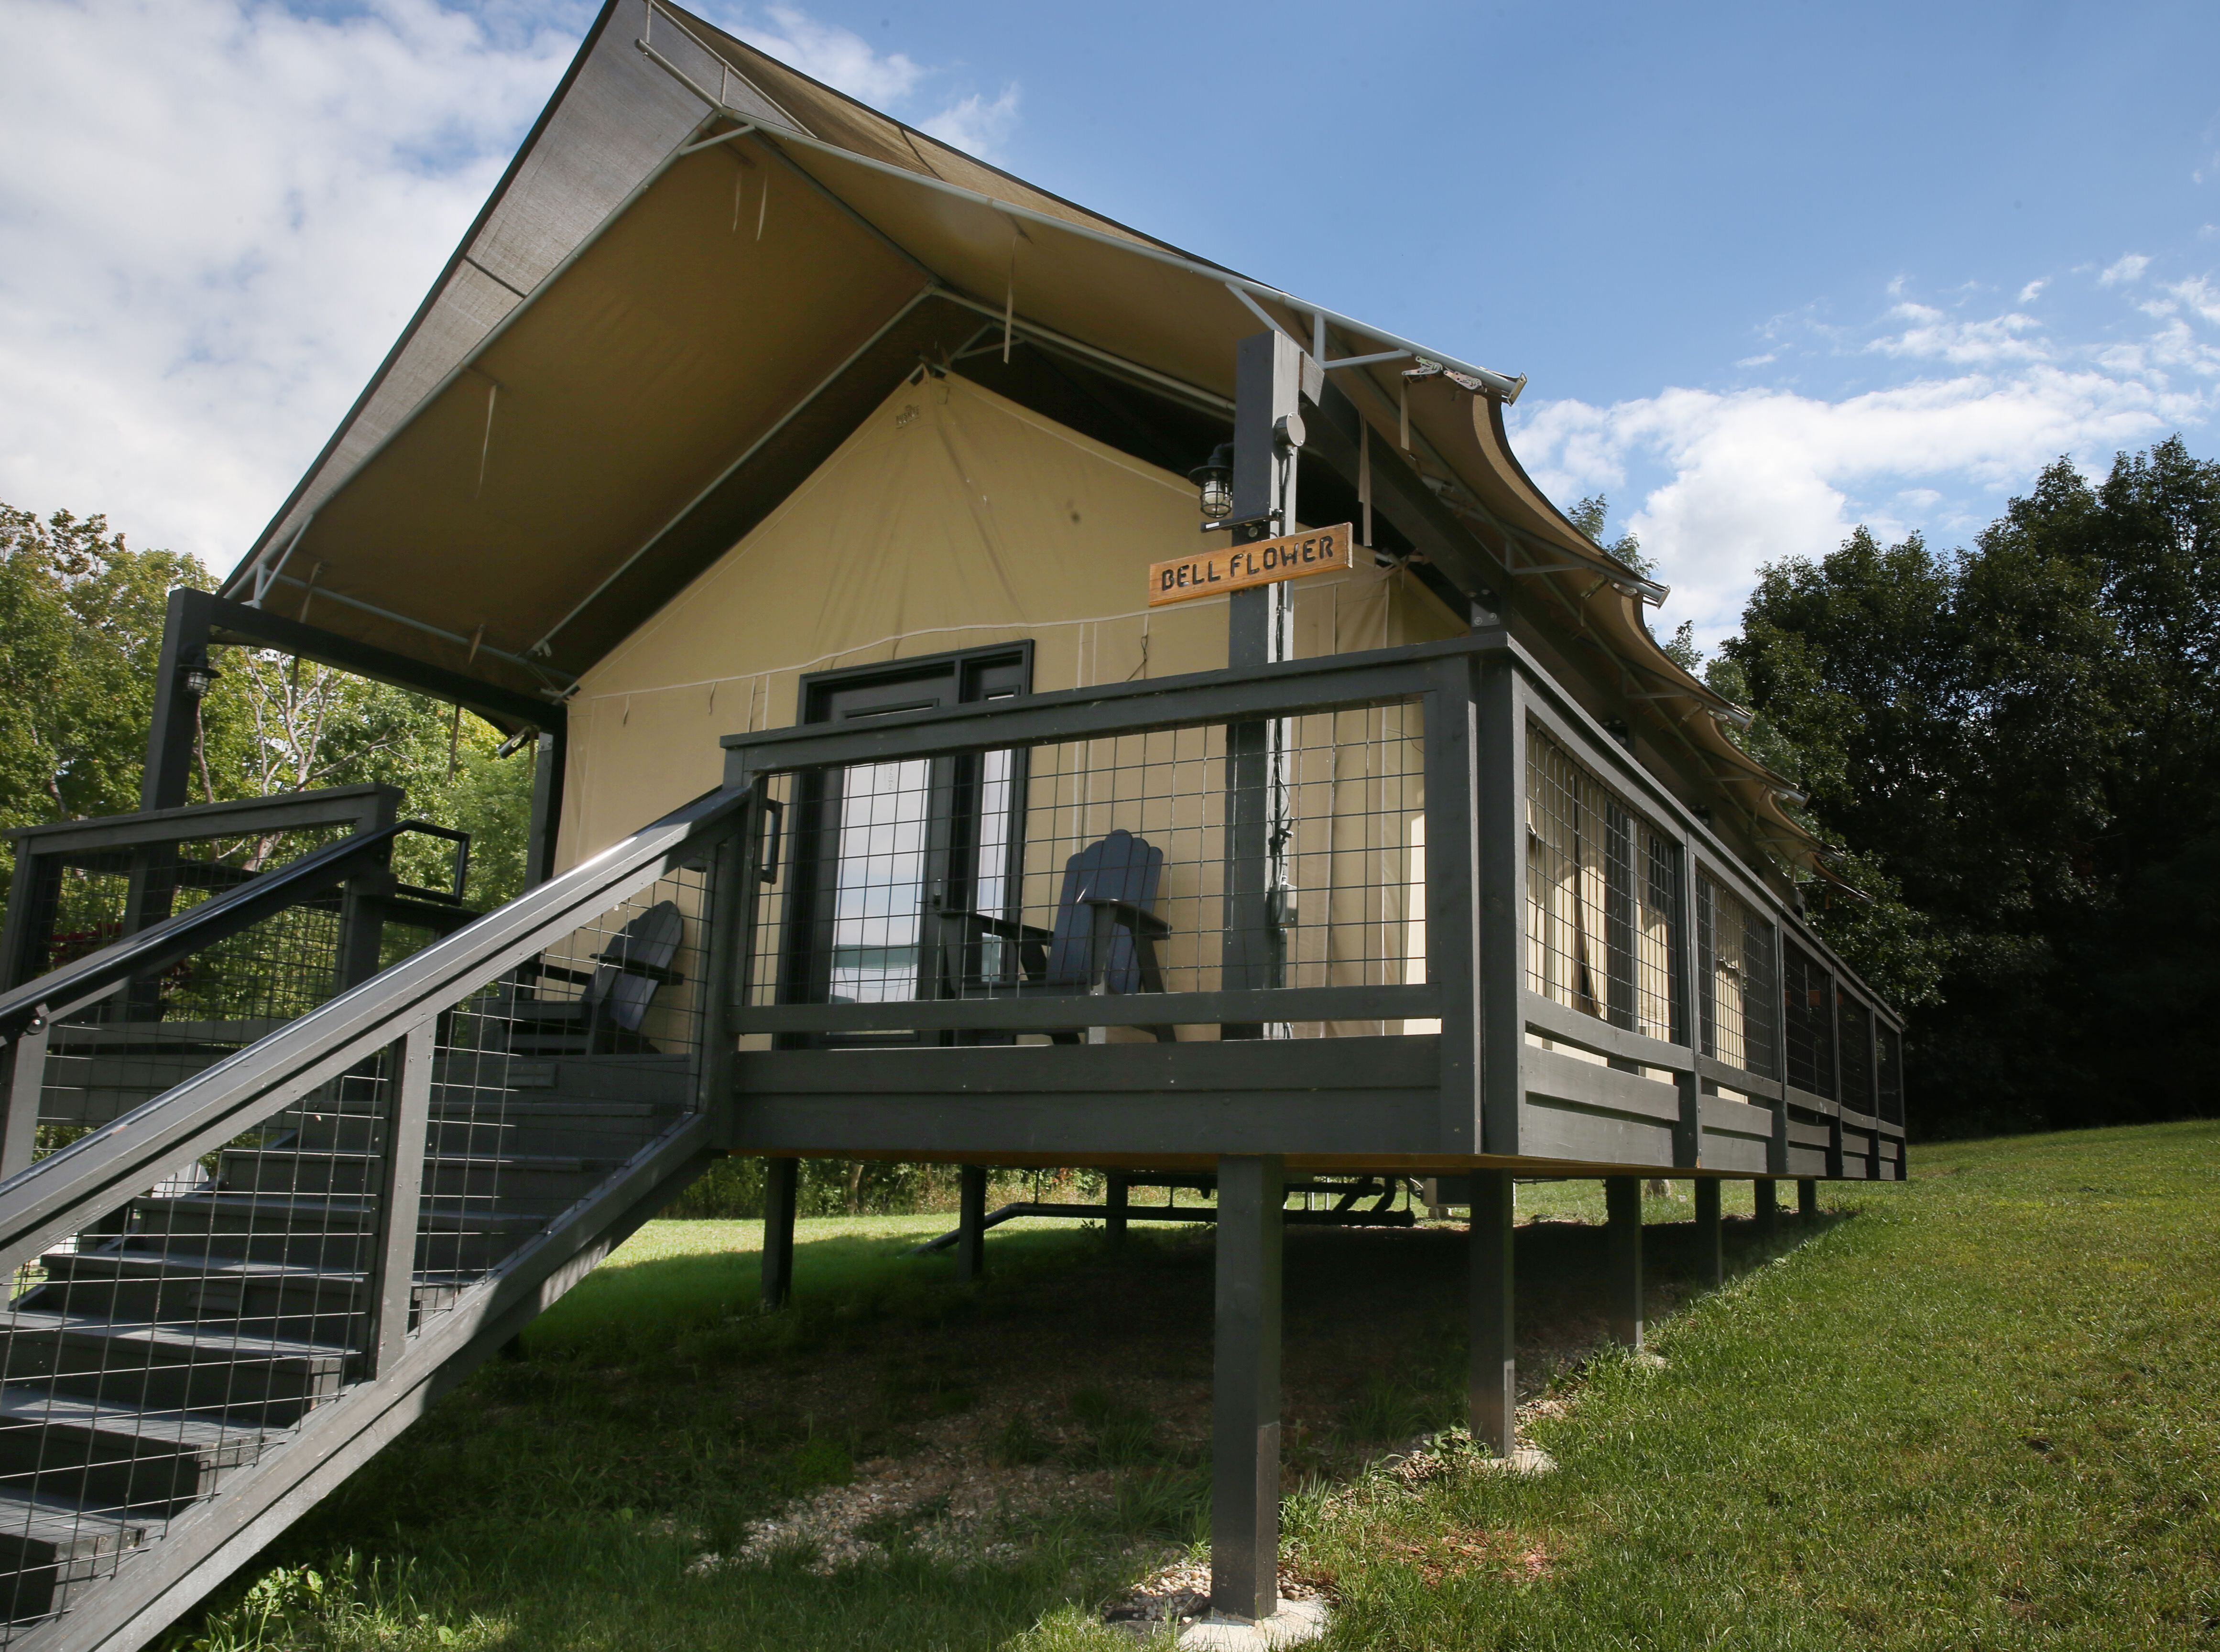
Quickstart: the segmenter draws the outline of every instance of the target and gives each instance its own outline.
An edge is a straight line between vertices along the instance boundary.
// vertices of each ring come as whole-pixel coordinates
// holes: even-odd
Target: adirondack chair
[[[1164,988],[1155,943],[1169,933],[1169,926],[1153,913],[1164,861],[1162,851],[1120,827],[1068,859],[1052,930],[980,913],[943,911],[932,914],[938,930],[936,975],[939,997],[987,997],[1016,988],[1016,995],[1162,994]],[[1014,949],[1018,969],[990,979],[982,967],[987,939],[998,938]],[[1175,1041],[1171,1025],[1137,1022],[1160,1041]],[[1080,1043],[1084,1036],[1079,1029],[1057,1029],[1048,1035],[1057,1043]]]
[[[521,992],[497,1012],[510,1020],[508,1046],[512,1054],[539,1056],[577,1054],[655,1053],[655,1047],[639,1032],[658,988],[680,983],[685,978],[670,967],[683,937],[683,918],[676,901],[664,901],[636,916],[594,958],[599,967],[589,972],[535,960],[518,971],[521,979],[552,979],[584,987],[577,998],[549,1000],[524,997]]]

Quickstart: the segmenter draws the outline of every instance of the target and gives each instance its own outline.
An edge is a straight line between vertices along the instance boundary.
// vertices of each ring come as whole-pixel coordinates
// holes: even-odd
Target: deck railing
[[[1413,1036],[1439,1038],[1445,1150],[1808,1175],[1899,1175],[1902,1115],[1899,1029],[1766,881],[1500,632],[1453,641],[728,737],[728,782],[758,782],[767,800],[730,1019],[745,1050]],[[1088,988],[1057,937],[1088,929],[1066,868],[1126,832],[1119,855],[1160,854],[1151,978],[1119,965]]]

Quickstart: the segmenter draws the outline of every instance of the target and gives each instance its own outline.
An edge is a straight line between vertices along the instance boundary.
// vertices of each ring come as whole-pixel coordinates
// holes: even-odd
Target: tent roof
[[[1801,859],[1817,845],[1781,808],[1781,783],[1730,740],[1720,721],[1739,714],[1662,652],[1642,620],[1642,601],[1662,593],[1600,550],[1543,496],[1510,450],[1501,412],[1523,383],[1255,281],[1065,202],[841,95],[660,0],[609,0],[524,145],[416,315],[327,445],[221,590],[399,653],[554,699],[822,459],[901,374],[1004,327],[1084,355],[1160,394],[1222,414],[1230,408],[1234,344],[1267,320],[1331,360],[1403,353],[1331,373],[1378,434],[1399,444],[1406,402],[1411,454],[1427,484],[1554,627],[1587,643],[1738,801],[1761,835]],[[1443,371],[1410,382],[1413,358]]]

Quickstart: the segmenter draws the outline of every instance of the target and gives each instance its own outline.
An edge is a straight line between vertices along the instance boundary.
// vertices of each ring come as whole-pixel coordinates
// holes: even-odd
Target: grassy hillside
[[[1338,1601],[1333,1646],[1347,1648],[2220,1648],[2220,1125],[2193,1124],[1929,1147],[1907,1186],[1829,1188],[1820,1223],[1784,1222],[1776,1256],[1730,1223],[1738,1275],[1724,1292],[1699,1296],[1681,1272],[1686,1204],[1650,1200],[1656,1361],[1599,1352],[1600,1231],[1582,1221],[1591,1188],[1522,1189],[1520,1343],[1534,1388],[1528,1431],[1561,1465],[1545,1478],[1502,1478],[1450,1443],[1412,1456],[1417,1436],[1454,1421],[1462,1368],[1461,1232],[1290,1233],[1288,1355],[1288,1568]],[[210,1647],[751,1648],[1132,1648],[1133,1639],[1096,1621],[1101,1602],[1191,1549],[1200,1530],[1208,1369],[1209,1235],[1188,1227],[1143,1232],[1121,1258],[1070,1228],[996,1233],[985,1287],[957,1288],[947,1262],[900,1256],[936,1218],[808,1224],[794,1311],[757,1317],[751,1226],[658,1223],[528,1334],[524,1358],[490,1367],[277,1548],[177,1642]]]

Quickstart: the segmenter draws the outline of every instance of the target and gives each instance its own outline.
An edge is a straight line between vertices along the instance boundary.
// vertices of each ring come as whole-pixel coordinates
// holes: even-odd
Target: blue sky
[[[2176,429],[2211,453],[2220,317],[2220,8],[2182,6],[1020,5],[814,3],[696,7],[801,66],[1096,209],[1302,294],[1531,381],[1514,418],[1521,455],[1562,501],[1604,490],[1678,588],[1662,620],[1728,630],[1760,561],[1826,550],[1857,521],[1961,544],[2061,452],[2091,468]],[[232,0],[11,0],[0,14],[0,499],[36,508],[105,509],[135,537],[228,564],[307,463],[419,297],[568,59],[589,10],[564,3],[442,7],[428,0],[290,8]]]

